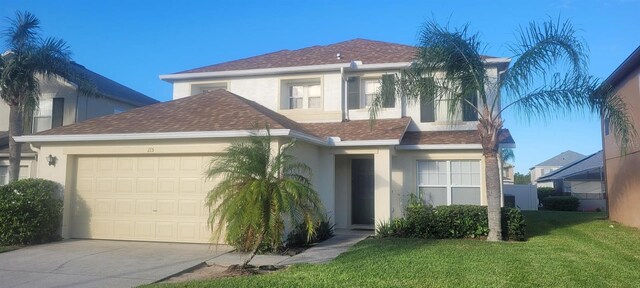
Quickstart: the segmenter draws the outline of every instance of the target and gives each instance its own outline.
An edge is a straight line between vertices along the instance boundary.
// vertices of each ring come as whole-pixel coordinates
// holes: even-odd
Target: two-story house
[[[92,71],[76,63],[72,63],[74,69],[95,85],[96,89],[102,93],[105,97],[92,97],[78,93],[76,85],[59,78],[40,79],[40,92],[39,105],[32,115],[26,115],[24,122],[25,134],[31,134],[97,117],[124,112],[137,107],[158,103],[158,101],[131,89]],[[9,106],[4,102],[0,100],[0,185],[5,185],[8,181],[9,149],[8,144],[9,113]],[[22,156],[20,174],[20,178],[36,177],[37,173],[36,159],[36,152],[32,150],[29,145],[25,143],[22,147]]]
[[[445,106],[439,103],[410,103],[401,95],[395,95],[395,101],[388,101],[373,125],[369,118],[368,106],[384,81],[394,81],[396,73],[410,65],[416,52],[412,46],[360,39],[328,45],[281,51],[160,76],[162,80],[172,83],[174,100],[43,132],[17,139],[30,143],[39,150],[39,155],[54,155],[59,159],[56,165],[38,164],[38,172],[64,185],[66,192],[63,237],[191,242],[207,242],[210,238],[204,198],[215,182],[202,177],[213,156],[222,153],[231,142],[246,138],[254,131],[255,124],[270,126],[274,149],[294,139],[298,142],[293,155],[311,167],[313,174],[312,182],[336,228],[372,229],[376,223],[400,216],[410,194],[418,193],[431,205],[470,204],[486,205],[484,161],[476,126],[477,115],[462,110],[450,119]],[[495,81],[508,66],[509,58],[484,57],[489,79]],[[514,141],[505,129],[499,137],[503,147],[513,146]]]
[[[535,185],[538,187],[549,187],[554,188],[554,182],[538,182],[538,179],[566,165],[571,163],[582,159],[586,156],[576,152],[568,150],[537,164],[530,168],[530,174],[531,184]]]

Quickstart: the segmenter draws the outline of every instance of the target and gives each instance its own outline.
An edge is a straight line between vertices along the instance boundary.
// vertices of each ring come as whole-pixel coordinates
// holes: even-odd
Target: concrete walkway
[[[342,253],[346,251],[352,246],[368,237],[373,235],[373,231],[336,230],[334,237],[316,245],[295,256],[271,255],[256,255],[249,264],[256,266],[269,265],[290,265],[304,263],[324,263],[332,260]],[[249,254],[231,252],[220,255],[205,262],[209,265],[216,265],[227,266],[235,264],[240,264]]]

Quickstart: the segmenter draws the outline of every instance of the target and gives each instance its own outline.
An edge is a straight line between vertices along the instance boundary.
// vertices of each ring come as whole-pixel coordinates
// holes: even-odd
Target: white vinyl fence
[[[503,191],[504,195],[511,195],[515,196],[516,207],[522,210],[538,210],[538,205],[539,203],[537,195],[537,189],[535,185],[523,185],[503,184]]]

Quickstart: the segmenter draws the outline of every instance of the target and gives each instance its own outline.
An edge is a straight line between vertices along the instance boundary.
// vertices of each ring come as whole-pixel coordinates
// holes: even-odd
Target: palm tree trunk
[[[21,149],[22,143],[15,142],[13,136],[21,136],[23,129],[23,113],[18,105],[10,105],[9,126],[9,182],[15,181],[19,179],[20,166],[21,158]]]
[[[255,246],[253,250],[250,255],[250,257],[243,262],[241,266],[243,268],[247,268],[247,267],[249,263],[255,256],[256,255],[259,248],[262,243],[264,236],[266,233],[266,227],[263,227],[261,233],[260,233]]]
[[[501,220],[501,195],[500,190],[501,186],[499,172],[498,160],[497,153],[489,153],[484,155],[485,161],[486,183],[488,206],[488,219],[489,231],[487,241],[502,241]]]

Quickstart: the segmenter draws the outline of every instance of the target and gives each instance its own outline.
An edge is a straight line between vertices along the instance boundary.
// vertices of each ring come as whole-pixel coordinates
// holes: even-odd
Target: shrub
[[[537,192],[539,203],[541,206],[543,204],[543,200],[547,197],[551,196],[556,195],[556,190],[552,187],[539,187],[538,189],[537,187]]]
[[[475,238],[485,236],[488,234],[487,208],[485,206],[467,205],[457,205],[432,207],[431,206],[408,206],[406,212],[405,218],[395,219],[389,222],[380,223],[376,230],[379,237],[399,237],[422,238],[433,238],[437,239],[448,238]],[[521,241],[525,240],[525,220],[520,210],[506,207],[502,209],[502,234],[504,240],[512,240]]]
[[[575,197],[571,196],[548,196],[543,201],[543,207],[548,210],[561,211],[577,211],[579,204],[579,199]]]
[[[314,243],[318,243],[326,240],[334,236],[334,226],[331,222],[329,218],[325,218],[315,224],[314,233],[309,241],[307,231],[304,224],[299,224],[288,234],[286,242],[287,247],[305,247],[310,245]]]
[[[25,179],[16,181],[4,186],[0,186],[0,244],[5,245],[19,245],[43,243],[59,239],[59,229],[61,225],[62,211],[62,200],[57,195],[60,191],[59,185],[54,182],[42,179]]]

